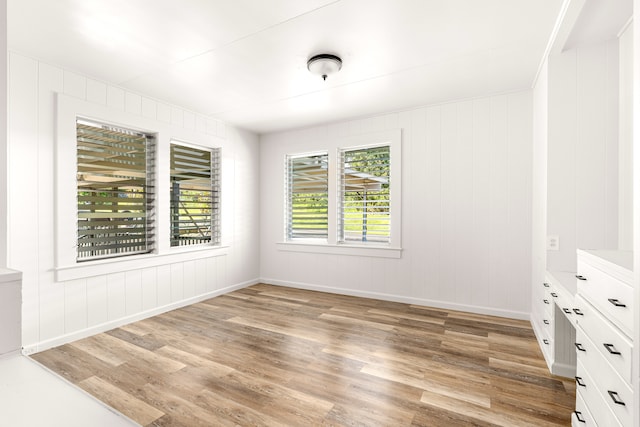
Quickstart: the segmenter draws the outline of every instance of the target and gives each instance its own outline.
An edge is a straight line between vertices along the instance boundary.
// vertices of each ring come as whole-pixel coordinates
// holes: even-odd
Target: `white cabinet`
[[[632,363],[634,351],[632,338],[634,329],[633,320],[634,301],[633,276],[632,269],[633,257],[631,252],[619,251],[578,251],[577,293],[576,304],[578,309],[576,337],[577,370],[576,377],[577,392],[576,409],[573,419],[573,425],[622,426],[634,426],[634,407],[638,403],[633,391]]]
[[[576,281],[574,272],[546,272],[544,283],[533,285],[538,288],[533,290],[532,325],[550,372],[557,376],[574,377],[576,368],[575,339],[576,308],[575,303]]]
[[[11,353],[18,352],[21,346],[21,273],[15,271],[0,268],[0,326],[0,356]]]

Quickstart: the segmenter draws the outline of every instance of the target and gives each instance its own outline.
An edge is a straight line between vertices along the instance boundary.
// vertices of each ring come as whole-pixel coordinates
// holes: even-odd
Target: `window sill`
[[[278,250],[284,251],[322,254],[356,256],[386,258],[401,258],[402,248],[385,246],[342,244],[333,244],[310,242],[277,242]]]
[[[183,249],[184,247],[161,254],[147,254],[127,256],[123,257],[81,262],[71,266],[58,267],[55,271],[56,281],[60,282],[85,278],[117,272],[121,272],[165,265],[169,263],[181,262],[219,256],[223,256],[228,254],[229,246],[202,247]]]

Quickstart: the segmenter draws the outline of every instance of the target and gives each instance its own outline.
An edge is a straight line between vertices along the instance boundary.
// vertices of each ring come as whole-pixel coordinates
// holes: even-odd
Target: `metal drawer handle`
[[[547,344],[548,346],[549,342],[548,339],[543,339],[544,344]]]
[[[549,325],[550,324],[549,320],[544,319],[543,322],[544,324]]]
[[[543,285],[545,288],[549,288],[550,287],[549,283],[544,282]]]
[[[620,398],[617,392],[613,391],[608,391],[608,393],[612,399],[615,404],[626,406],[626,404]]]
[[[588,279],[584,277],[585,276],[579,275],[575,275],[575,277],[579,280],[585,281]]]
[[[562,310],[567,314],[571,314],[571,310],[568,308],[563,308]]]
[[[575,414],[578,421],[582,423],[586,423],[586,420],[582,417],[582,413],[579,411],[574,411],[574,415]]]
[[[604,343],[604,346],[610,354],[617,355],[621,355],[621,353],[614,348],[616,347],[612,344]]]
[[[583,381],[582,377],[580,377],[576,376],[575,378],[577,385],[582,387],[586,387],[586,385]]]
[[[580,309],[576,308],[574,308],[573,311],[578,315],[583,316],[584,314]]]
[[[549,304],[549,300],[545,299],[543,300],[545,304]]]
[[[556,298],[558,296],[557,293],[553,292],[551,293],[552,297]]]
[[[577,350],[581,351],[586,352],[586,350],[582,345],[581,343],[575,343],[575,348],[576,346]]]
[[[609,298],[608,301],[612,304],[617,307],[626,307],[626,305],[622,303],[620,303],[618,299]]]

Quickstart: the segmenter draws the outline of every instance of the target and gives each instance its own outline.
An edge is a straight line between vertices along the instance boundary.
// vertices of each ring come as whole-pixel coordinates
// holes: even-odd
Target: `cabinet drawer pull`
[[[562,311],[563,309],[564,313],[569,314],[571,314],[571,310],[568,308],[563,308]]]
[[[548,345],[549,343],[548,339],[543,339],[544,344]]]
[[[622,303],[620,303],[618,299],[609,298],[608,301],[613,305],[617,307],[626,307],[626,305]]]
[[[549,325],[550,324],[549,320],[544,319],[543,322],[544,324]]]
[[[574,411],[576,418],[580,423],[586,423],[586,420],[582,417],[582,413],[579,411]]]
[[[613,391],[608,391],[608,393],[612,399],[615,404],[626,406],[624,402],[624,401],[621,400],[617,392]]]
[[[575,275],[575,277],[579,280],[585,281],[588,279],[584,277],[585,276],[579,275]]]
[[[545,288],[549,288],[550,287],[549,283],[544,282],[543,285]]]
[[[546,304],[549,304],[549,300],[545,299],[542,301]]]
[[[584,314],[580,309],[576,308],[573,309],[573,310],[577,316],[578,315],[583,316]]]
[[[575,348],[576,346],[577,350],[584,352],[586,352],[586,350],[581,343],[575,343]]]
[[[621,355],[621,353],[614,348],[616,347],[612,344],[604,343],[604,346],[610,354],[617,355]]]
[[[582,377],[580,377],[576,376],[575,378],[577,385],[582,387],[586,387],[586,385],[583,381]]]
[[[556,298],[557,297],[558,297],[557,293],[553,292],[551,293],[552,297]]]

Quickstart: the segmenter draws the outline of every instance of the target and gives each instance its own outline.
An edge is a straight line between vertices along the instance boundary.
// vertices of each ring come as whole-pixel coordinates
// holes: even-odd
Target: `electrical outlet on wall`
[[[550,235],[548,236],[547,237],[547,250],[555,251],[559,251],[559,236],[555,235]]]

